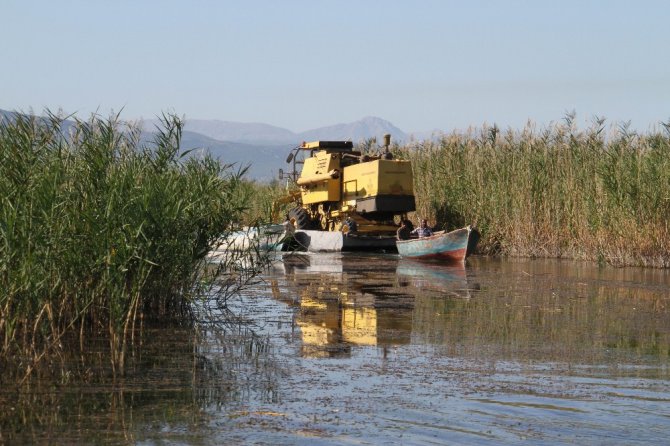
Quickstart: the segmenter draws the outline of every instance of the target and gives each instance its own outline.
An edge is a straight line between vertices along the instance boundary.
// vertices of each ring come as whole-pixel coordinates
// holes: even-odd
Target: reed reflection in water
[[[511,359],[574,363],[605,363],[611,366],[628,359],[666,361],[670,351],[670,327],[667,307],[670,297],[670,277],[667,272],[658,270],[600,268],[590,264],[575,262],[471,259],[467,268],[398,259],[390,256],[384,258],[356,255],[324,255],[317,256],[286,256],[281,266],[286,273],[284,298],[275,283],[273,296],[300,307],[298,322],[303,334],[303,348],[341,351],[355,345],[397,345],[411,342],[443,347],[445,354],[503,360]]]
[[[146,328],[141,345],[130,354],[126,376],[114,377],[107,362],[106,343],[91,342],[86,356],[62,356],[54,368],[63,366],[71,371],[54,377],[53,369],[36,371],[28,386],[16,386],[17,382],[4,371],[0,393],[0,444],[127,444],[165,442],[171,443],[208,444],[215,435],[209,425],[209,412],[226,413],[243,411],[251,400],[269,404],[276,399],[277,384],[284,372],[270,351],[269,339],[256,335],[247,323],[232,321],[224,326],[208,327],[196,332],[190,327]]]
[[[199,330],[161,326],[148,331],[141,350],[130,356],[129,372],[123,382],[112,382],[106,366],[93,358],[62,358],[91,370],[82,382],[63,376],[57,382],[45,380],[17,393],[5,381],[0,396],[0,443],[59,443],[316,444],[368,443],[373,444],[569,444],[661,444],[667,440],[670,415],[670,273],[662,270],[600,268],[579,262],[471,259],[464,268],[405,261],[396,255],[348,254],[283,255],[258,283],[230,301],[230,311],[237,316],[225,326],[204,326]]]
[[[534,444],[655,444],[667,438],[670,401],[669,337],[670,274],[659,270],[601,268],[581,262],[471,259],[465,269],[410,262],[389,255],[319,255],[286,257],[269,276],[270,290],[257,289],[256,298],[270,291],[275,300],[294,310],[290,334],[284,346],[291,378],[282,382],[278,404],[272,407],[287,419],[272,424],[267,417],[247,417],[246,436],[272,442],[307,444],[304,437],[311,436],[311,444],[333,444],[361,440],[376,444],[462,443],[467,444],[515,444],[529,440]],[[298,422],[303,417],[311,417],[311,422]],[[270,422],[272,431],[262,426]]]

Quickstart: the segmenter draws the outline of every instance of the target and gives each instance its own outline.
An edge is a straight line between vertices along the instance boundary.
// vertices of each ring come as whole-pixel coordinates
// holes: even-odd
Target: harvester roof
[[[350,141],[314,141],[312,142],[303,142],[300,148],[303,149],[318,149],[332,151],[353,151],[353,143]]]

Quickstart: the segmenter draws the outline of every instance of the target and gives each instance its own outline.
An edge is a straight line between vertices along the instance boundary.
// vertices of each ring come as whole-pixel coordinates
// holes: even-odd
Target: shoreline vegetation
[[[47,374],[60,374],[58,359],[66,352],[85,351],[106,343],[112,376],[123,376],[127,353],[140,344],[144,326],[193,326],[194,321],[208,311],[214,315],[211,301],[205,309],[203,286],[216,287],[219,310],[226,306],[224,300],[249,279],[249,274],[235,274],[234,264],[247,254],[230,254],[216,268],[206,268],[206,255],[224,231],[242,218],[250,198],[242,180],[244,170],[236,170],[209,157],[188,157],[180,149],[182,122],[174,116],[164,115],[152,142],[141,142],[141,131],[118,120],[118,116],[102,119],[95,117],[66,126],[64,120],[49,113],[43,118],[21,115],[0,122],[0,364],[3,381],[25,380],[36,368]],[[81,374],[86,374],[87,366],[83,363]]]
[[[226,321],[225,300],[254,278],[260,261],[251,251],[226,255],[215,268],[205,258],[222,235],[238,226],[270,221],[281,213],[274,203],[287,192],[278,180],[265,185],[244,178],[245,172],[207,156],[192,157],[180,147],[183,121],[165,114],[152,142],[142,141],[140,130],[114,117],[66,120],[47,112],[46,118],[21,115],[0,122],[0,365],[20,380],[42,364],[46,373],[60,373],[57,359],[64,351],[86,351],[90,342],[107,345],[112,376],[123,376],[127,354],[142,342],[143,327],[172,325],[196,327],[204,320]],[[413,161],[417,212],[440,228],[451,229],[475,222],[481,234],[478,251],[482,255],[579,259],[618,266],[670,267],[670,124],[663,124],[663,130],[638,135],[623,125],[606,132],[604,120],[596,119],[591,128],[580,130],[574,123],[574,115],[568,115],[563,121],[539,130],[530,124],[521,130],[501,130],[495,126],[443,135],[432,140],[391,147],[397,156]]]
[[[530,258],[559,258],[590,261],[603,265],[670,268],[670,123],[662,123],[662,130],[639,133],[630,130],[626,124],[607,126],[604,119],[596,118],[589,129],[577,128],[574,114],[568,114],[562,121],[540,129],[531,123],[521,130],[484,126],[437,136],[430,140],[391,145],[396,158],[409,159],[412,163],[417,209],[409,216],[417,225],[420,218],[427,218],[436,228],[452,230],[474,223],[480,233],[477,253],[482,255]],[[254,183],[259,199],[250,205],[258,221],[270,221],[270,201],[287,194],[282,184],[274,182],[270,185]],[[364,152],[375,149],[373,139],[359,143],[357,150]]]
[[[287,190],[277,181],[265,185],[244,178],[245,171],[208,157],[191,157],[180,148],[182,121],[165,114],[152,142],[143,142],[140,130],[113,117],[70,121],[49,113],[43,118],[21,115],[0,121],[0,361],[1,405],[7,409],[0,417],[0,442],[53,441],[52,435],[80,438],[93,418],[95,440],[125,442],[166,425],[173,440],[198,423],[203,407],[221,407],[237,394],[259,388],[269,401],[285,373],[269,354],[271,339],[259,336],[227,307],[227,299],[254,282],[266,261],[253,243],[248,251],[226,253],[215,263],[207,262],[207,253],[238,227],[273,221],[282,210],[275,205]],[[670,266],[670,122],[663,131],[636,135],[624,126],[607,133],[601,119],[590,129],[578,130],[571,115],[564,122],[539,130],[530,125],[519,131],[488,127],[391,148],[397,156],[413,161],[418,214],[446,230],[476,222],[481,234],[479,254],[495,256],[576,258],[614,265]],[[662,337],[663,314],[648,316],[662,307],[652,289],[621,288],[639,310],[627,326],[641,328],[640,321],[650,321],[645,332],[610,323],[629,308],[613,306],[620,296],[597,281],[575,308],[555,310],[554,286],[530,297],[513,292],[497,303],[502,311],[494,312],[489,299],[421,300],[409,319],[419,321],[417,335],[453,340],[452,350],[481,352],[491,345],[504,355],[524,354],[528,333],[534,339],[565,339],[564,332],[575,334],[575,317],[601,325],[591,340],[611,358],[620,348],[667,359],[667,346]],[[559,348],[556,354],[579,361],[581,350]],[[455,317],[454,306],[468,306],[463,321]],[[522,319],[543,321],[533,332]],[[507,262],[502,274],[516,274],[512,262]],[[279,290],[276,280],[266,287]]]
[[[568,114],[563,121],[540,130],[530,123],[523,129],[502,131],[495,126],[444,135],[435,142],[417,142],[397,149],[399,155],[412,160],[418,213],[446,226],[454,228],[475,222],[481,234],[479,253],[489,255],[578,259],[619,266],[670,267],[670,123],[662,124],[663,130],[639,135],[623,125],[606,130],[604,119],[596,119],[590,128],[581,131],[574,123],[575,114]]]

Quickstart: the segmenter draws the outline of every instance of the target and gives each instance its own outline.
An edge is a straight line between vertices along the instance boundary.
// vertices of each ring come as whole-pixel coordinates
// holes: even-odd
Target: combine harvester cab
[[[290,184],[294,186],[294,192],[285,200],[293,203],[288,216],[298,231],[296,238],[302,233],[310,250],[370,249],[393,249],[396,230],[401,219],[406,219],[406,214],[415,210],[412,169],[410,161],[394,159],[389,150],[390,135],[385,135],[385,147],[382,153],[374,155],[364,154],[354,149],[351,141],[319,141],[304,143],[291,151],[287,160],[292,166],[292,172],[288,174]]]

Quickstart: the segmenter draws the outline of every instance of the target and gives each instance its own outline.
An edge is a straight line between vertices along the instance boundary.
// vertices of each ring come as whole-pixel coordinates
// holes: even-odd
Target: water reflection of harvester
[[[414,306],[417,299],[434,297],[469,298],[470,294],[464,265],[447,266],[441,263],[423,262],[386,257],[382,259],[357,255],[327,254],[309,255],[285,254],[281,266],[285,272],[289,287],[297,290],[291,299],[282,298],[278,287],[272,288],[275,297],[300,308],[296,315],[296,325],[300,328],[303,354],[310,356],[334,356],[349,355],[353,346],[378,346],[382,347],[409,343],[411,338]]]
[[[296,325],[300,328],[303,355],[313,357],[329,357],[348,356],[353,346],[373,346],[384,347],[409,343],[412,329],[411,307],[405,304],[399,305],[388,304],[387,293],[377,289],[366,287],[358,280],[352,280],[342,262],[341,257],[319,256],[293,256],[284,257],[284,267],[288,279],[294,282],[299,290],[299,299],[290,302],[299,307],[296,317]],[[279,298],[279,290],[273,289],[273,293]]]

